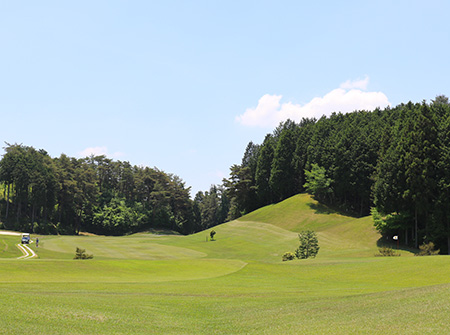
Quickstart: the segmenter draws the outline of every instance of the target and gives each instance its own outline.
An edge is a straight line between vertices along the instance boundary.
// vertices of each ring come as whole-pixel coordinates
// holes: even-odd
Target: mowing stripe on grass
[[[49,260],[37,259],[31,262],[23,262],[19,260],[0,260],[0,285],[7,283],[34,283],[38,282],[53,283],[120,283],[148,283],[197,280],[225,276],[237,272],[245,267],[247,263],[237,260],[209,259],[175,260],[163,260],[159,261],[147,260]]]

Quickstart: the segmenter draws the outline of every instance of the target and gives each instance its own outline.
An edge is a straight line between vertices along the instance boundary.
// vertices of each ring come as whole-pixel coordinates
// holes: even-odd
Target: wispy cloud
[[[104,155],[111,158],[119,158],[125,154],[121,152],[116,152],[111,154],[108,152],[108,148],[105,146],[100,146],[96,147],[89,147],[78,153],[79,157],[84,157],[97,156]]]
[[[366,90],[369,82],[369,78],[367,75],[364,79],[350,80],[348,80],[340,85],[340,88],[345,89],[355,89]]]
[[[260,98],[256,107],[246,109],[245,113],[236,117],[236,121],[246,126],[261,127],[275,127],[279,122],[291,119],[295,121],[299,121],[303,118],[321,117],[323,115],[329,116],[333,112],[339,112],[346,113],[358,110],[372,110],[378,107],[383,108],[390,105],[387,96],[381,92],[366,92],[369,81],[368,76],[364,79],[353,80],[348,80],[335,89],[326,94],[322,97],[315,97],[309,102],[303,105],[295,104],[291,102],[281,103],[282,95],[273,95],[267,94]]]

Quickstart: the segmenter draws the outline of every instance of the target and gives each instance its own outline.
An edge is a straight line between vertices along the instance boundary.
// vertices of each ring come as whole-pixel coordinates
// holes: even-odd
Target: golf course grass
[[[450,264],[448,256],[414,257],[408,250],[400,250],[401,257],[375,257],[379,236],[373,228],[371,219],[343,216],[318,204],[307,195],[301,194],[275,205],[262,208],[239,219],[216,227],[215,241],[208,241],[209,230],[188,236],[172,235],[158,235],[143,233],[122,237],[86,236],[39,236],[40,243],[38,249],[33,242],[30,247],[38,253],[38,259],[17,259],[22,253],[14,246],[21,240],[16,236],[0,235],[0,334],[31,332],[35,334],[332,334],[447,334],[450,311]],[[281,262],[281,255],[287,251],[294,251],[298,244],[298,232],[306,229],[317,231],[321,251],[315,259]],[[90,260],[73,260],[76,246],[95,256]]]

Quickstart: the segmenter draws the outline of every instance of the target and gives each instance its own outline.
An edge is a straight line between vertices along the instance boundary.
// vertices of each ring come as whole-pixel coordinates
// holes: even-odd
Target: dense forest
[[[38,233],[74,234],[83,231],[101,234],[120,235],[155,228],[169,229],[185,234],[194,233],[238,217],[266,205],[275,203],[301,192],[310,192],[318,200],[334,208],[356,216],[373,215],[377,229],[385,236],[398,235],[403,244],[416,247],[424,242],[431,241],[442,250],[450,250],[450,105],[447,97],[439,96],[430,103],[409,103],[372,111],[357,111],[347,114],[337,113],[318,119],[303,119],[298,123],[288,120],[282,123],[259,144],[248,143],[241,162],[230,167],[230,176],[220,185],[212,185],[209,191],[199,192],[191,199],[190,190],[178,176],[166,173],[156,168],[132,166],[129,162],[114,161],[104,156],[93,156],[81,159],[71,158],[63,154],[57,158],[51,158],[45,150],[39,150],[19,144],[7,144],[0,165],[0,214],[3,228],[32,231]]]
[[[387,237],[398,235],[402,244],[416,247],[425,242],[431,241],[442,250],[450,250],[450,107],[447,96],[441,95],[431,102],[401,104],[394,108],[377,109],[373,111],[357,111],[347,114],[337,113],[318,119],[304,119],[299,123],[288,120],[277,127],[272,134],[267,135],[262,144],[249,143],[244,153],[241,164],[231,165],[229,178],[224,183],[230,204],[228,219],[232,219],[266,205],[278,202],[300,192],[309,192],[322,202],[349,214],[360,216],[372,214],[378,230]]]
[[[200,211],[190,198],[189,189],[179,177],[154,168],[131,166],[128,162],[114,161],[103,156],[94,156],[82,159],[70,158],[63,154],[58,158],[51,158],[46,151],[16,144],[12,145],[7,144],[0,166],[0,179],[3,189],[0,205],[3,228],[31,231],[37,233],[48,233],[71,234],[83,231],[101,234],[120,235],[153,228],[168,229],[187,234],[203,229],[201,225]]]

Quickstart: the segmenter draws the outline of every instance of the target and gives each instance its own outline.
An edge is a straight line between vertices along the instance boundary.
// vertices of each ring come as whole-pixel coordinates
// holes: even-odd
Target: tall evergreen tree
[[[258,199],[259,206],[264,206],[272,203],[273,199],[273,193],[270,185],[270,181],[271,171],[274,154],[274,140],[272,135],[268,134],[265,138],[263,143],[259,151],[257,162],[256,173],[255,177],[256,191]]]
[[[296,146],[296,141],[295,134],[296,128],[287,128],[282,131],[275,148],[274,153],[274,157],[272,163],[269,184],[273,192],[275,202],[276,201],[281,201],[299,192],[298,175],[296,172],[295,167],[294,155]]]
[[[255,202],[254,201],[255,185],[254,187],[250,167],[245,167],[235,164],[230,169],[230,175],[229,179],[224,179],[223,183],[227,190],[227,195],[230,200],[230,211],[227,220],[231,220],[239,217],[255,209],[254,206]]]
[[[314,126],[317,119],[302,119],[299,125],[297,132],[296,146],[293,161],[294,159],[294,168],[295,172],[298,176],[298,188],[300,192],[304,190],[303,186],[306,182],[305,175],[305,170],[307,166],[308,158],[308,149],[313,132]]]

